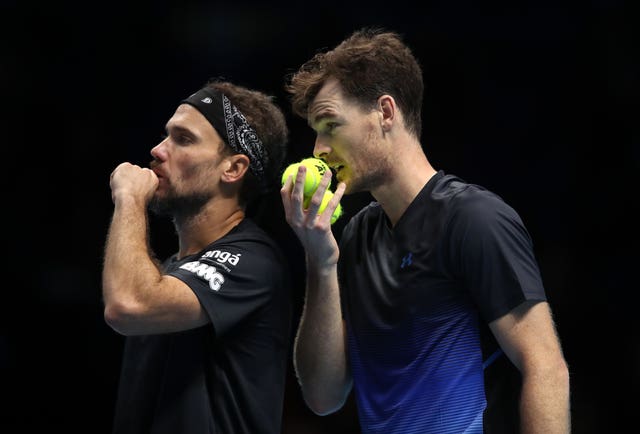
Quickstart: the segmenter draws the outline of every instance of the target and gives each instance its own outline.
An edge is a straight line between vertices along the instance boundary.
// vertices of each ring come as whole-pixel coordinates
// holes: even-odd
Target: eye
[[[176,135],[175,142],[178,144],[184,145],[192,142],[192,140],[190,136],[182,134],[181,134],[177,136]]]
[[[334,131],[338,126],[338,123],[336,122],[327,122],[325,125],[325,127],[326,131],[330,133]]]

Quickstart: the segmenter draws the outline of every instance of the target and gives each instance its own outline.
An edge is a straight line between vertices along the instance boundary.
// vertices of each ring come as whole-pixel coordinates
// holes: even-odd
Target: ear
[[[391,96],[386,94],[378,97],[378,110],[380,114],[380,121],[381,127],[384,132],[389,132],[396,118],[397,112],[396,114],[397,107],[394,98]]]
[[[222,182],[232,183],[236,182],[243,178],[245,174],[249,167],[250,161],[247,155],[241,154],[236,154],[225,157],[224,166],[224,170],[222,174]]]

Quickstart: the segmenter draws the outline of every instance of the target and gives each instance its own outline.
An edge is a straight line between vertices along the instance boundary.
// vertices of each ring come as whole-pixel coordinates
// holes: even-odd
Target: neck
[[[178,219],[174,219],[174,223],[179,241],[179,248],[178,257],[182,258],[189,255],[197,253],[213,242],[221,238],[242,221],[245,217],[244,209],[239,206],[235,200],[223,199],[211,200],[198,214],[184,218]]]
[[[394,227],[406,210],[436,171],[431,165],[421,148],[420,143],[417,142],[402,148],[402,152],[398,152],[391,169],[390,175],[387,181],[371,192],[372,195],[381,206]]]

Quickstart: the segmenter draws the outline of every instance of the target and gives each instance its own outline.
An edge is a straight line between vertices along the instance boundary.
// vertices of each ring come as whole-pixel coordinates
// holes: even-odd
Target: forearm
[[[558,367],[548,372],[523,376],[523,380],[520,405],[521,423],[521,430],[523,434],[567,434],[571,432],[569,378],[568,370],[563,362],[559,362]]]
[[[161,275],[154,261],[149,252],[148,243],[146,205],[138,202],[128,196],[115,201],[115,207],[106,242],[103,269],[102,289],[105,306],[105,315],[108,321],[117,321],[129,313],[134,312],[143,305],[146,297],[145,288],[151,287],[153,283],[160,280]]]
[[[349,372],[345,346],[345,334],[341,312],[336,265],[320,269],[308,266],[306,297],[294,347],[294,360],[296,371],[304,397],[309,407],[318,414],[325,414],[333,412],[342,406],[349,392],[351,385],[351,377]]]

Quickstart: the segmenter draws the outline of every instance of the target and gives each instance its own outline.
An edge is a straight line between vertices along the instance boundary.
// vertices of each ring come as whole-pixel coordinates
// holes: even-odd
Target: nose
[[[331,152],[331,148],[328,143],[328,139],[317,136],[315,141],[313,153],[314,157],[322,159],[326,156]]]
[[[153,158],[157,160],[162,161],[166,160],[167,156],[167,145],[166,147],[167,138],[165,138],[159,143],[151,149],[150,153]]]

